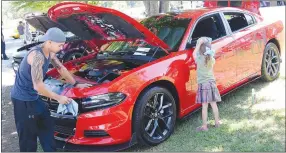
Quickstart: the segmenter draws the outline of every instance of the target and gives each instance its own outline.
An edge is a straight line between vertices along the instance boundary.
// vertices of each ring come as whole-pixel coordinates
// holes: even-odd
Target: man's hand
[[[93,86],[90,84],[85,83],[83,84],[78,84],[74,87],[79,88],[87,88]]]
[[[60,97],[56,100],[61,104],[68,104],[73,101],[72,100],[72,99],[65,96],[58,96]]]

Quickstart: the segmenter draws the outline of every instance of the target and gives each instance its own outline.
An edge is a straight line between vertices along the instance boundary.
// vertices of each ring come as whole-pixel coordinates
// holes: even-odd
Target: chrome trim
[[[54,139],[61,141],[66,141],[67,138],[63,138],[56,136],[54,136]],[[70,136],[69,135],[69,137],[70,137]]]
[[[55,118],[64,119],[73,119],[71,120],[77,119],[77,116],[69,115],[63,115],[56,113],[55,113],[51,111],[50,113],[52,114],[50,116]]]
[[[41,96],[41,99],[44,101],[49,101],[49,98],[44,96]]]
[[[229,36],[232,36],[232,32],[228,22],[224,16],[223,12],[221,12],[219,13],[222,20],[224,24],[226,31]]]

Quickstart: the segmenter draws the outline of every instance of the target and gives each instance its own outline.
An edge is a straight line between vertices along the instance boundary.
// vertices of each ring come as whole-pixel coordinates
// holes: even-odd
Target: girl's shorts
[[[215,81],[208,81],[210,82],[202,83],[198,84],[198,88],[196,98],[196,103],[201,103],[199,104],[204,103],[215,102],[219,102],[221,101],[221,97],[217,87]]]

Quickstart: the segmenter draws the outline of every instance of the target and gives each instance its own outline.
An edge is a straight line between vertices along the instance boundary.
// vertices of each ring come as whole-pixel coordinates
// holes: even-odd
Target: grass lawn
[[[247,152],[255,151],[259,152],[270,151],[285,151],[285,76],[282,76],[278,79],[269,83],[264,82],[259,79],[227,95],[222,98],[223,101],[219,105],[220,114],[223,124],[219,129],[210,128],[208,132],[196,132],[195,128],[201,125],[201,111],[196,112],[186,120],[178,120],[174,132],[168,140],[158,146],[152,147],[146,147],[137,145],[125,151],[145,151],[149,152],[170,151],[174,152],[177,151],[194,151],[198,152],[203,151],[209,151],[207,152],[218,151]],[[251,103],[251,90],[253,87],[257,93],[257,103],[253,105]],[[214,124],[211,107],[209,107],[209,120],[211,124]]]

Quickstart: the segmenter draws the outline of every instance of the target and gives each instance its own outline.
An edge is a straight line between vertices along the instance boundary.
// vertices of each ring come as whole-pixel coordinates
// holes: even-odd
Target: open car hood
[[[43,15],[29,16],[25,18],[26,22],[38,30],[43,32],[45,33],[49,28],[56,27],[60,28],[63,31],[68,31],[67,28],[66,28],[62,25],[51,20],[46,14],[41,14]]]
[[[78,36],[84,40],[97,40],[101,41],[108,40],[129,40],[143,39],[152,45],[161,47],[168,53],[167,49],[170,49],[170,47],[154,34],[141,24],[134,19],[118,11],[112,9],[95,6],[82,3],[74,2],[64,2],[56,5],[52,7],[48,10],[48,15],[50,19],[66,27],[71,32]]]

